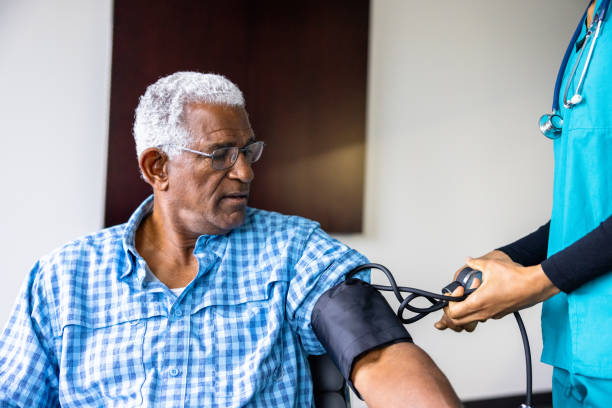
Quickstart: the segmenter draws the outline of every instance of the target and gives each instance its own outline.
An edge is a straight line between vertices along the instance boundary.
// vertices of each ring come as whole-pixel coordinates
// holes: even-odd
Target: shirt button
[[[169,375],[173,377],[179,376],[180,372],[177,368],[173,368],[169,370]]]
[[[181,309],[180,308],[176,308],[174,312],[175,317],[182,317],[183,315],[183,313]]]

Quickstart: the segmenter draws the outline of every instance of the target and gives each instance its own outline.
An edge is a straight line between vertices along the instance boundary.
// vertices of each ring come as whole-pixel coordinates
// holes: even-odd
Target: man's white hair
[[[184,109],[186,104],[196,102],[243,107],[245,106],[244,98],[239,88],[224,76],[215,74],[192,72],[177,72],[160,79],[149,86],[140,98],[135,114],[133,133],[136,145],[137,154],[138,158],[144,150],[151,147],[158,147],[171,157],[181,151],[172,145],[187,147],[190,141],[190,134],[184,123]]]

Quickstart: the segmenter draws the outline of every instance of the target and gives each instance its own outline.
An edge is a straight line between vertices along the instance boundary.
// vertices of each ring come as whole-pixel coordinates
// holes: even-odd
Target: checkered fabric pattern
[[[367,261],[363,256],[325,234],[316,223],[299,217],[283,215],[249,208],[244,225],[225,235],[204,235],[198,239],[194,251],[200,265],[197,276],[178,297],[161,282],[146,280],[147,265],[134,248],[134,234],[142,219],[152,211],[153,198],[149,197],[125,224],[109,228],[69,243],[36,263],[25,282],[8,323],[0,337],[0,407],[126,407],[141,406],[174,407],[309,407],[314,403],[307,355],[325,353],[310,326],[310,316],[315,302],[323,292],[339,283],[352,268]]]

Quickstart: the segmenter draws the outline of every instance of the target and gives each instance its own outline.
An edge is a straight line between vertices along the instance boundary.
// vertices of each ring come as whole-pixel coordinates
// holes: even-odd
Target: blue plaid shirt
[[[313,404],[312,387],[307,355],[325,352],[312,330],[310,320],[314,304],[323,292],[339,283],[348,271],[367,260],[360,254],[328,236],[313,221],[249,208],[243,225],[225,235],[202,235],[197,241],[194,251],[199,263],[197,276],[178,297],[161,282],[146,280],[148,266],[134,248],[135,230],[152,209],[151,197],[140,206],[127,223],[106,229],[67,244],[36,263],[25,282],[8,323],[0,337],[0,407],[118,407],[147,406],[180,407],[307,407]]]

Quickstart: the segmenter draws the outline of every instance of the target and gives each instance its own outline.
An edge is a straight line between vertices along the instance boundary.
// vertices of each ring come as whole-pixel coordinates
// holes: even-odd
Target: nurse
[[[542,361],[553,366],[553,403],[555,407],[612,407],[612,272],[612,125],[612,25],[608,25],[609,0],[597,0],[590,4],[575,33],[559,72],[553,105],[554,117],[546,117],[539,123],[545,135],[554,139],[554,187],[551,219],[537,230],[515,242],[475,259],[468,258],[467,265],[483,272],[483,284],[463,302],[449,304],[441,320],[435,324],[436,328],[473,331],[478,321],[500,317],[543,301],[542,317],[543,347]],[[452,294],[461,295],[464,289],[459,288]]]

